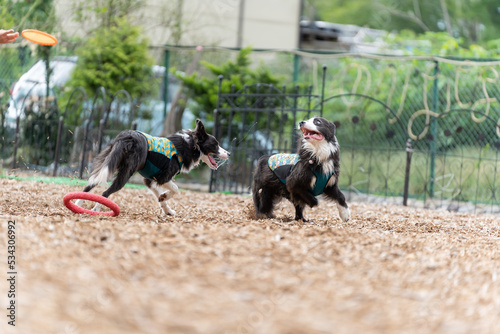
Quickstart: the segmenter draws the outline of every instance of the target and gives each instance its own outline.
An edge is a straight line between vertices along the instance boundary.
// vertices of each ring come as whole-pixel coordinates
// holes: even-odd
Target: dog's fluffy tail
[[[119,140],[112,143],[105,148],[94,160],[94,169],[89,179],[89,185],[94,186],[102,184],[106,184],[108,176],[113,174],[116,170],[120,162],[123,158],[125,154],[126,150],[126,144]]]

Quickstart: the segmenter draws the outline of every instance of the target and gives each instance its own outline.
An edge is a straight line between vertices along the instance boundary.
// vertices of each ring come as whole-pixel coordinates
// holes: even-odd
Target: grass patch
[[[475,203],[499,203],[498,197],[495,190],[500,184],[500,155],[496,150],[467,147],[463,147],[443,152],[436,152],[433,181],[431,177],[431,158],[428,152],[415,151],[413,154],[410,173],[409,196],[413,198],[420,198],[433,197],[437,199],[443,199],[474,202]],[[388,196],[399,196],[403,195],[406,164],[406,152],[393,150],[379,150],[352,148],[343,148],[341,159],[341,175],[339,184],[342,189],[349,189],[357,192]]]
[[[78,179],[66,177],[60,177],[38,176],[19,176],[7,175],[3,174],[0,174],[0,178],[11,179],[22,181],[30,181],[48,183],[64,185],[75,186],[81,186],[83,187],[87,185],[87,181],[85,180]],[[146,187],[142,185],[130,183],[126,183],[125,188],[136,189],[145,189]]]

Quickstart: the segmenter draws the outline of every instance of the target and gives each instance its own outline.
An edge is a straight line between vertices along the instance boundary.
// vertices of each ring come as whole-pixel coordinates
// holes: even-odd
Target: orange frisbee
[[[30,41],[40,45],[51,46],[57,44],[57,39],[53,36],[45,32],[33,29],[26,29],[22,31],[22,36],[26,39]]]

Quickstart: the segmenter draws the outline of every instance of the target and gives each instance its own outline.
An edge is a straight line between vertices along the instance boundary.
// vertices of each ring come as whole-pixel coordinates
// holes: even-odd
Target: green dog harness
[[[268,167],[272,170],[282,183],[286,184],[286,179],[291,173],[294,167],[300,159],[298,154],[287,154],[280,153],[271,156],[268,160]],[[328,174],[322,173],[312,170],[316,177],[316,181],[314,186],[311,190],[315,196],[322,194],[329,180],[334,173],[332,172]]]
[[[138,171],[141,175],[147,179],[155,179],[161,172],[167,168],[171,161],[175,158],[179,163],[179,173],[183,164],[182,157],[179,155],[175,146],[169,139],[161,137],[154,137],[148,134],[138,131],[146,138],[148,145],[148,150],[147,159],[144,167]]]

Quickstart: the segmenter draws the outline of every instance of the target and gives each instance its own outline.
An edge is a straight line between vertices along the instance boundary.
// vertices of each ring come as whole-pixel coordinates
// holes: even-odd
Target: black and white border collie
[[[203,161],[212,169],[218,169],[216,158],[228,159],[230,153],[220,147],[215,137],[207,133],[203,124],[200,120],[196,120],[196,128],[192,130],[184,130],[166,138],[150,136],[141,132],[130,130],[122,131],[94,160],[94,169],[90,176],[88,184],[83,191],[88,192],[99,184],[106,184],[108,176],[117,173],[111,186],[103,192],[102,196],[107,197],[121,189],[136,171],[144,177],[144,182],[154,195],[164,213],[168,215],[175,215],[175,211],[170,208],[166,201],[178,192],[178,187],[172,180],[174,176],[181,172],[187,173]],[[101,205],[97,204],[93,209],[98,212]],[[78,200],[76,204],[81,206],[83,200]],[[163,190],[162,186],[168,188]]]
[[[252,188],[256,219],[267,218],[273,218],[274,205],[283,197],[291,201],[295,208],[295,220],[304,220],[303,211],[306,205],[313,207],[318,204],[317,196],[322,193],[329,199],[336,201],[340,218],[346,223],[350,218],[350,212],[344,196],[338,186],[338,179],[340,172],[340,149],[335,135],[336,127],[332,122],[320,117],[314,117],[308,120],[299,122],[299,128],[303,134],[299,141],[298,154],[279,154],[262,156],[258,161],[254,176]]]

